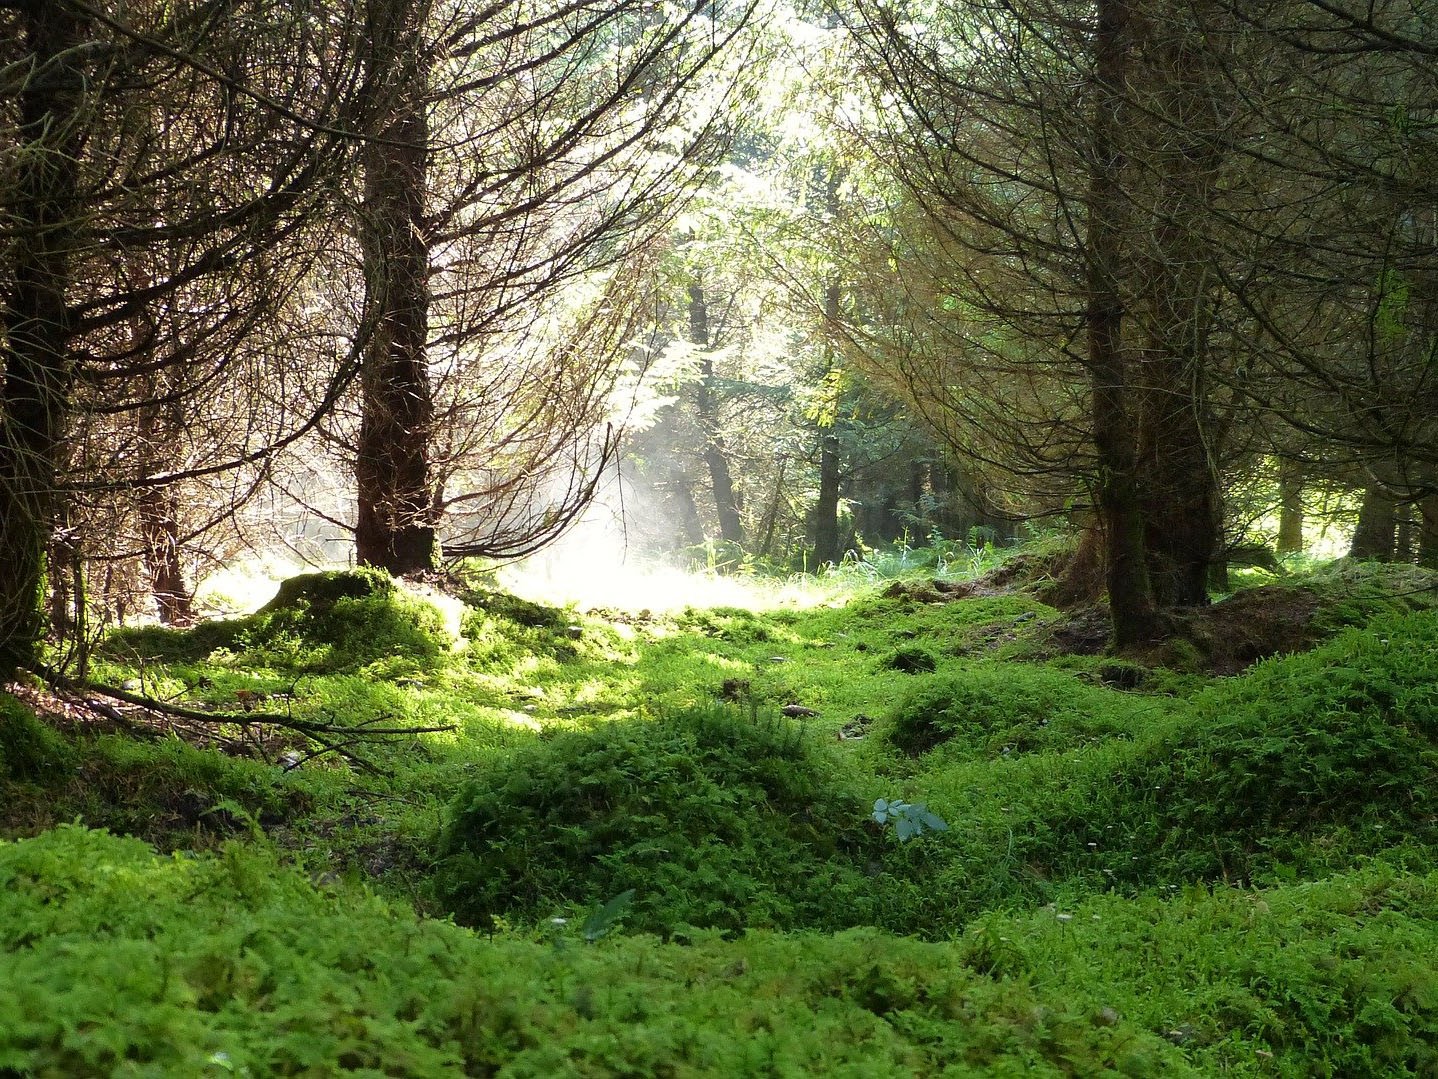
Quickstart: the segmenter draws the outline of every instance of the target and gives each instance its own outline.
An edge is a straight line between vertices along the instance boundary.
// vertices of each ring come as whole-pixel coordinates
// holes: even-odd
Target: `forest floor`
[[[1235,594],[1188,618],[1182,638],[1138,656],[1107,655],[1104,610],[1048,607],[1043,552],[1023,552],[983,577],[913,565],[903,579],[832,581],[794,601],[656,613],[551,608],[474,582],[414,590],[364,572],[297,578],[260,612],[183,631],[144,627],[113,632],[90,659],[89,686],[12,685],[0,705],[0,1075],[1123,1075],[1433,1075],[1438,1062],[1438,573],[1339,561],[1284,575],[1238,574]]]

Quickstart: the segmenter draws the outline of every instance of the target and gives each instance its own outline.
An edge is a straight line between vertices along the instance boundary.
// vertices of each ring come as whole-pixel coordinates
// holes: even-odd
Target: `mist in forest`
[[[501,586],[532,599],[557,604],[572,603],[584,611],[601,608],[630,612],[677,610],[689,605],[761,605],[764,591],[741,579],[686,569],[666,560],[663,551],[675,548],[680,529],[657,500],[647,497],[641,488],[621,473],[611,477],[573,527],[554,543],[537,554],[502,567],[497,573]]]

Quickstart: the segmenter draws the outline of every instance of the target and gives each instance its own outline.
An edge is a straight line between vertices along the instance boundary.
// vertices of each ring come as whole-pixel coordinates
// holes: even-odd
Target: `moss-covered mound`
[[[1132,706],[1116,694],[1084,684],[1071,673],[1017,664],[991,664],[925,679],[903,695],[886,730],[888,741],[905,753],[917,756],[947,742],[955,752],[979,756],[1005,755],[1040,750],[1060,751],[1083,744],[1086,740],[1126,733]]]
[[[1243,677],[1223,682],[1197,695],[1173,726],[1136,750],[1121,774],[1107,777],[1104,814],[1081,812],[1054,827],[1081,842],[1108,842],[1116,817],[1131,841],[1109,869],[1118,875],[1178,879],[1246,879],[1276,871],[1311,873],[1351,864],[1360,856],[1405,842],[1411,845],[1438,843],[1438,616],[1436,612],[1381,618],[1360,629],[1351,629],[1310,653],[1263,662]]]
[[[391,577],[379,571],[360,569],[299,575],[282,583],[276,597],[258,612],[247,637],[251,645],[270,648],[299,646],[315,649],[310,666],[359,666],[391,655],[430,660],[444,653],[451,643],[438,610],[400,589]]]
[[[64,741],[55,731],[39,721],[28,707],[7,694],[0,693],[0,784],[10,781],[44,780],[67,771],[72,764],[73,755]]]
[[[438,609],[409,593],[381,570],[363,569],[302,574],[282,582],[275,597],[255,614],[235,619],[204,623],[185,631],[154,626],[121,629],[108,636],[101,655],[119,658],[137,656],[176,661],[199,661],[220,649],[247,654],[254,663],[318,673],[353,670],[382,659],[396,657],[428,665],[447,653],[453,643]]]
[[[869,914],[864,867],[883,839],[867,822],[866,804],[834,780],[832,765],[786,721],[755,720],[722,710],[700,710],[650,722],[614,723],[586,732],[566,732],[524,748],[461,791],[451,807],[440,842],[439,894],[444,905],[466,923],[485,926],[493,915],[538,917],[636,891],[627,926],[666,933],[679,927],[832,926],[862,924]]]

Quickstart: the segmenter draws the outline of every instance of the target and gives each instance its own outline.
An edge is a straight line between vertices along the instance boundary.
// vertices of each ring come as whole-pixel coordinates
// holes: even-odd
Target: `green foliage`
[[[464,603],[474,611],[490,617],[505,620],[518,626],[551,631],[564,630],[572,621],[572,616],[564,610],[531,601],[507,592],[486,589],[465,591],[462,596]]]
[[[105,678],[143,677],[147,692],[233,708],[241,691],[275,694],[268,706],[326,719],[457,722],[459,731],[381,750],[388,776],[359,774],[326,757],[292,772],[163,740],[60,737],[0,697],[0,826],[17,835],[79,817],[180,849],[204,850],[265,834],[260,852],[229,845],[222,856],[157,859],[146,849],[65,828],[0,852],[0,1073],[327,1074],[347,1070],[535,1074],[1049,1074],[1420,1074],[1433,1070],[1435,880],[1438,810],[1438,613],[1394,615],[1223,682],[1099,656],[1049,656],[1066,617],[1022,594],[974,596],[930,576],[843,604],[765,611],[725,608],[614,622],[486,595],[467,617],[464,651],[389,655],[359,667],[325,610],[384,598],[319,588],[205,636],[162,632],[96,660]],[[1341,564],[1283,582],[1333,623],[1426,604],[1430,579],[1417,570]],[[457,916],[497,935],[492,941],[347,891],[336,872]],[[1300,596],[1259,590],[1220,629],[1259,635]],[[799,725],[714,710],[726,684],[756,708],[800,703],[818,712]],[[326,889],[277,864],[275,850],[302,851]],[[929,655],[936,670],[906,674],[887,658]],[[255,629],[286,611],[270,642]]]
[[[893,822],[898,839],[902,842],[918,836],[926,831],[948,831],[948,825],[944,820],[928,810],[925,803],[908,803],[898,799],[881,799],[875,801],[871,816],[876,823],[883,825]]]
[[[118,629],[107,638],[101,655],[120,661],[135,656],[146,662],[191,663],[215,658],[217,654],[240,655],[251,665],[274,666],[314,673],[355,670],[377,661],[398,658],[432,667],[453,645],[440,613],[430,604],[406,592],[382,571],[362,568],[300,575],[282,582],[275,597],[255,614],[231,620],[203,623],[186,631],[153,626]]]
[[[29,708],[8,694],[0,693],[0,779],[35,780],[51,778],[69,772],[73,766],[73,755],[59,734],[39,720]]]
[[[486,925],[492,915],[518,912],[533,918],[632,888],[637,895],[627,925],[665,933],[683,925],[723,927],[853,924],[859,914],[845,899],[861,890],[862,876],[853,866],[875,847],[873,835],[860,828],[862,802],[833,779],[832,767],[802,736],[800,729],[782,720],[756,720],[721,710],[704,708],[649,722],[610,723],[589,731],[564,732],[518,751],[488,775],[466,786],[454,801],[440,840],[439,893],[443,904],[467,924]]]
[[[479,936],[342,887],[320,886],[267,853],[231,845],[217,856],[159,858],[138,842],[64,826],[37,839],[0,846],[0,1070],[39,1075],[370,1074],[567,1074],[1102,1075],[1428,1075],[1438,1063],[1438,875],[1416,876],[1380,864],[1331,881],[1258,891],[1192,888],[1172,898],[1097,896],[1055,909],[980,918],[954,943],[926,944],[865,929],[835,935],[750,933],[735,942],[695,931],[682,946],[644,937],[610,937],[590,947],[563,947],[579,930],[555,927],[541,940]]]
[[[1204,1074],[1375,1076],[1426,1075],[1438,1065],[1438,876],[1410,876],[1378,862],[1357,873],[1302,885],[1261,890],[1191,887],[1166,897],[1098,895],[1061,910],[983,917],[968,928],[961,944],[970,966],[992,965],[997,975],[1040,977],[1055,994],[1085,996],[1111,1013],[1177,1043]]]
[[[1322,597],[1322,604],[1315,616],[1315,624],[1329,633],[1348,626],[1361,626],[1377,616],[1438,608],[1438,570],[1405,563],[1358,562],[1344,558],[1317,567],[1295,583],[1313,589]]]

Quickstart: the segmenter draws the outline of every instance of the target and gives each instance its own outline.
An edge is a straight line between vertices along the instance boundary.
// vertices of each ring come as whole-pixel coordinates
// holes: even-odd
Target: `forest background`
[[[1438,1065],[1438,114],[1438,21],[1421,0],[984,0],[805,4],[562,0],[0,0],[0,1074],[1433,1075]],[[503,566],[540,553],[560,584],[612,577],[623,552],[656,574],[602,608],[550,605],[504,591]],[[240,596],[240,576],[330,567]]]
[[[1234,550],[1301,548],[1305,521],[1357,520],[1352,553],[1397,560],[1437,558],[1434,42],[1433,17],[1419,3],[998,3],[840,7],[509,4],[479,12],[418,0],[318,3],[6,4],[0,72],[3,400],[0,634],[8,663],[30,663],[48,633],[82,655],[97,626],[144,611],[184,624],[198,579],[248,547],[301,546],[306,554],[412,574],[464,556],[505,558],[536,551],[565,530],[603,487],[628,502],[634,547],[703,549],[706,563],[812,569],[900,538],[1005,539],[1038,527],[1081,537],[1064,579],[1073,600],[1109,595],[1119,645],[1163,637],[1166,610],[1204,604]]]

